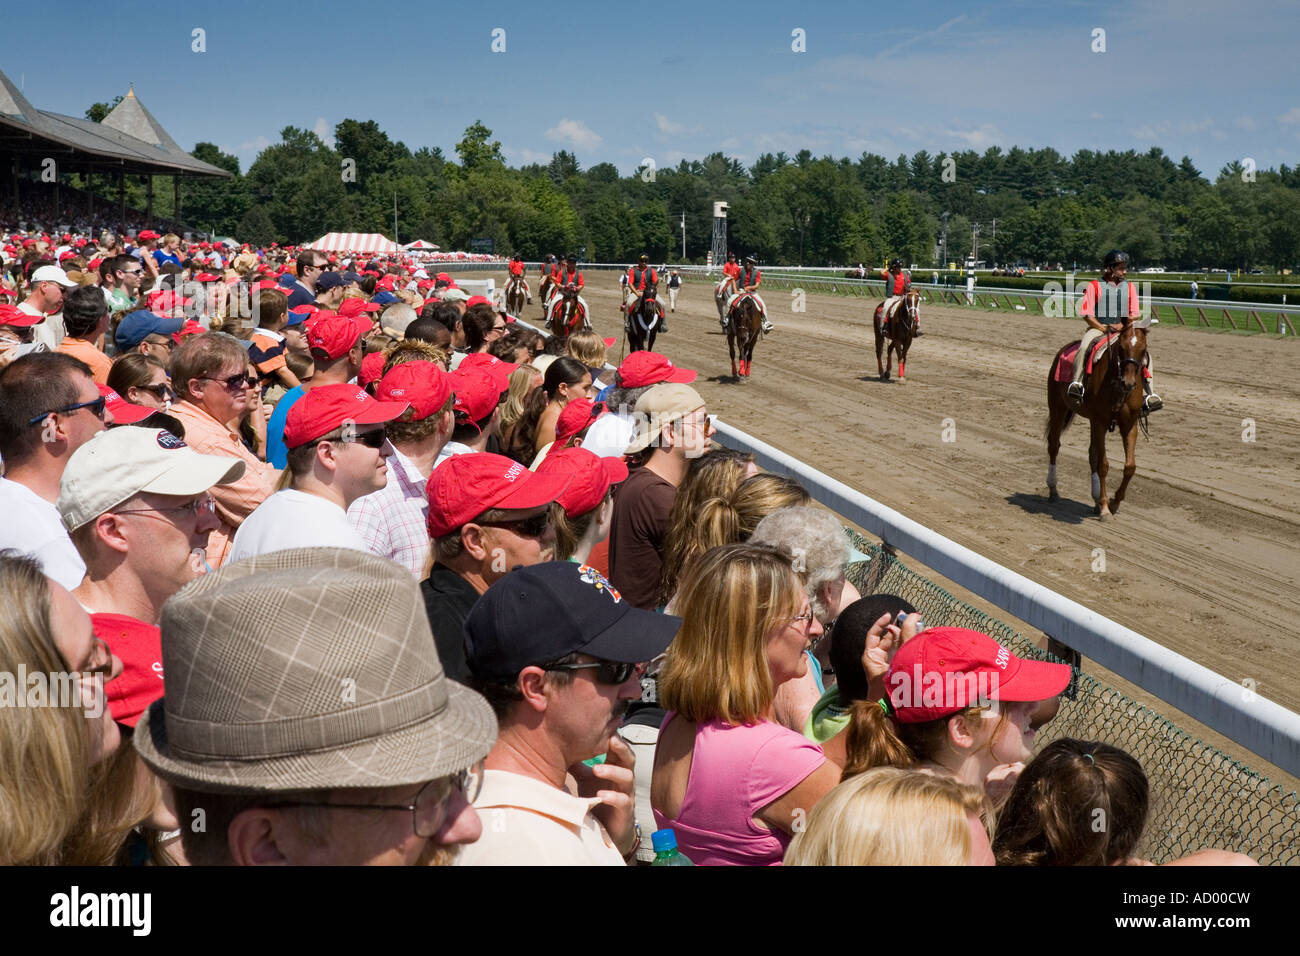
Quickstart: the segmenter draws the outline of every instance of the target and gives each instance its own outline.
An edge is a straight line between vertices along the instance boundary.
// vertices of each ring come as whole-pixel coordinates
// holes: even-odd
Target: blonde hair
[[[385,375],[398,365],[411,361],[432,361],[446,372],[449,357],[447,352],[430,343],[412,339],[405,339],[396,342],[384,350],[385,360],[383,371]]]
[[[500,422],[503,433],[522,417],[525,407],[525,401],[528,395],[532,391],[534,378],[542,374],[533,365],[523,364],[509,374],[509,385],[506,400],[501,409]]]
[[[728,503],[736,518],[740,540],[747,540],[764,517],[781,508],[813,504],[811,495],[795,480],[786,476],[768,473],[759,473],[743,481],[730,498]]]
[[[795,835],[785,855],[786,866],[962,866],[971,864],[972,840],[968,816],[974,815],[987,822],[990,809],[983,791],[947,777],[921,771],[881,767],[842,782],[819,801],[809,815],[805,829]]]
[[[662,706],[695,723],[717,720],[730,725],[751,724],[768,719],[775,693],[767,658],[767,636],[794,617],[802,600],[802,587],[793,570],[790,556],[767,545],[731,544],[710,549],[686,571],[675,601],[684,623],[668,650],[659,677],[659,698]]]
[[[576,359],[589,367],[600,368],[605,365],[607,358],[607,350],[602,337],[593,331],[579,330],[570,336],[565,347],[565,354]]]
[[[5,722],[0,737],[0,865],[54,865],[61,862],[61,848],[86,810],[89,785],[89,734],[79,695],[76,707],[5,707]],[[50,584],[36,560],[12,551],[0,552],[0,592],[6,596],[6,613],[0,616],[0,670],[16,676],[21,664],[28,673],[57,674],[70,670],[53,640]]]

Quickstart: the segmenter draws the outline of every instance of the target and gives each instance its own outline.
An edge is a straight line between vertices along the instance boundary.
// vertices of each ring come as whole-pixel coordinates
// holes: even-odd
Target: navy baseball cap
[[[582,653],[601,660],[624,663],[647,663],[662,654],[680,629],[682,618],[635,608],[593,567],[565,561],[516,568],[492,585],[473,606],[464,624],[466,660],[476,678],[490,682],[512,683],[524,667],[551,663],[572,653]]]
[[[280,275],[277,281],[280,286],[284,288],[291,288],[295,283],[295,278],[290,272]]]
[[[119,350],[126,351],[139,345],[149,334],[172,335],[180,331],[186,322],[180,318],[166,318],[155,314],[147,310],[139,310],[127,314],[121,321],[114,335],[115,342]]]
[[[374,295],[371,301],[376,304],[385,305],[400,301],[397,296],[389,292],[381,290]]]
[[[316,287],[318,291],[322,292],[327,291],[344,286],[347,282],[341,273],[331,271],[322,273],[317,280]]]
[[[362,280],[360,275],[354,271],[345,271],[342,275],[345,284],[360,283]]]

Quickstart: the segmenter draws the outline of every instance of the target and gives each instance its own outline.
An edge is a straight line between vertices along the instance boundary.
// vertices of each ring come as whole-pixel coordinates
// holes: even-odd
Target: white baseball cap
[[[457,288],[447,289],[442,291],[439,297],[443,302],[467,302],[470,297],[465,291]]]
[[[54,265],[46,265],[35,270],[31,277],[31,282],[53,281],[65,287],[77,287],[78,283],[70,279],[63,269]]]
[[[61,479],[58,506],[65,528],[71,532],[141,492],[180,496],[196,496],[215,485],[233,483],[244,475],[245,463],[237,458],[199,454],[188,447],[183,440],[162,429],[151,429],[128,425],[100,432],[76,450],[69,458]]]

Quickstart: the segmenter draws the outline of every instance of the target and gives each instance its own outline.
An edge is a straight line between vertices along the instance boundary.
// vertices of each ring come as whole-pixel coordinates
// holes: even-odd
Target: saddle
[[[739,292],[733,299],[728,309],[728,316],[734,315],[742,302],[748,299],[753,300],[760,314],[765,314],[761,304],[753,292]]]
[[[1073,379],[1075,360],[1082,340],[1071,342],[1058,358],[1054,372],[1054,380],[1069,384]],[[1093,345],[1090,353],[1085,360],[1085,374],[1090,376],[1095,365],[1107,349],[1110,343],[1116,336],[1112,333],[1100,337]]]

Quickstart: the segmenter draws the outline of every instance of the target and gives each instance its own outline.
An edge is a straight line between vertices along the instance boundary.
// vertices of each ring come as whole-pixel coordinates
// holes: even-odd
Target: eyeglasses
[[[346,444],[360,444],[372,449],[381,449],[386,439],[385,431],[381,428],[355,434],[349,439],[330,439],[331,443]]]
[[[402,805],[335,803],[298,801],[274,804],[275,807],[316,807],[332,809],[408,811],[412,814],[412,824],[415,836],[426,839],[434,837],[446,821],[446,805],[453,788],[460,791],[467,803],[473,804],[481,789],[483,778],[483,762],[479,761],[473,766],[455,774],[427,782],[417,794],[414,803]]]
[[[549,511],[544,511],[529,518],[513,521],[491,522],[480,522],[484,526],[505,528],[522,537],[538,538],[542,537],[551,525],[551,517]]]
[[[202,380],[212,381],[224,384],[227,389],[231,391],[249,387],[254,381],[253,377],[246,373],[242,373],[223,379],[214,378],[209,376],[198,376]]]
[[[549,671],[568,671],[584,669],[596,669],[595,678],[597,682],[605,684],[618,685],[625,683],[636,673],[641,673],[643,665],[638,663],[632,663],[605,661],[565,664],[553,664],[545,665],[543,669]]]
[[[159,401],[164,401],[174,399],[175,395],[174,391],[170,385],[165,383],[159,383],[161,384],[136,386],[139,390],[148,392],[155,396]]]
[[[210,495],[206,495],[178,506],[163,508],[154,508],[132,509],[117,511],[116,514],[142,514],[180,512],[187,513],[192,517],[196,518],[201,515],[215,515],[215,499]]]
[[[63,408],[45,412],[29,420],[28,425],[34,425],[42,423],[52,414],[69,414],[81,409],[90,409],[94,415],[102,420],[104,417],[107,400],[103,395],[94,400],[77,404]]]
[[[811,608],[806,612],[796,617],[789,622],[789,626],[797,626],[802,622],[806,631],[810,628],[812,620],[815,616]]]

